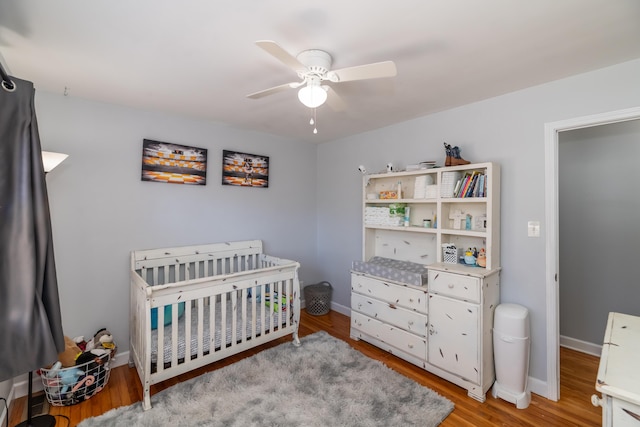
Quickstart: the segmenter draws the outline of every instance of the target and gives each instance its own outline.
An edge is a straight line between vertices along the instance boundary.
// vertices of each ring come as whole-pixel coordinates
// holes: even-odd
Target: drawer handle
[[[448,283],[448,288],[451,289],[455,288],[454,287],[454,284],[450,283],[449,285]]]
[[[360,302],[358,305],[358,309],[361,309],[362,305]]]
[[[409,302],[414,302],[414,300],[415,299],[411,298],[410,297]]]
[[[413,349],[414,348],[413,344],[408,344],[408,348]]]
[[[591,402],[594,407],[603,406],[603,401],[595,394],[594,393],[591,397]]]
[[[409,321],[408,324],[410,326],[414,324],[414,322],[413,321]]]

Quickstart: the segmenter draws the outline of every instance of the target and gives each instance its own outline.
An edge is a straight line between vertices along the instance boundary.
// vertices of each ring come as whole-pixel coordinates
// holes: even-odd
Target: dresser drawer
[[[384,302],[355,293],[351,294],[351,309],[386,323],[392,324],[400,328],[421,336],[426,336],[427,316],[418,312],[409,310]]]
[[[427,314],[427,289],[422,290],[394,284],[362,275],[352,274],[352,291],[367,296],[373,297],[393,305],[416,311]]]
[[[427,348],[427,343],[425,338],[404,331],[394,326],[386,324],[378,320],[368,317],[356,312],[351,312],[351,324],[354,329],[371,336],[404,352],[422,360],[426,360]]]
[[[479,278],[457,274],[449,273],[440,271],[430,270],[428,280],[429,292],[471,302],[480,303],[480,290],[481,286]]]
[[[640,406],[617,398],[612,398],[611,425],[615,427],[636,427],[640,426]]]

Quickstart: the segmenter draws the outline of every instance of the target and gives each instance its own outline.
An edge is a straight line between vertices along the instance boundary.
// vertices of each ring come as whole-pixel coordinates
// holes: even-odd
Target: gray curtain
[[[34,87],[32,83],[11,77],[16,86],[12,93],[0,84],[0,382],[57,361],[57,354],[64,349],[64,343],[53,249],[49,207],[34,105]]]

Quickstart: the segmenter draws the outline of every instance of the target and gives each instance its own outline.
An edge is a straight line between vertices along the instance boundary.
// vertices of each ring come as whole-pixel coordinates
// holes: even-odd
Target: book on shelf
[[[473,197],[473,193],[475,189],[479,176],[479,174],[475,174],[475,171],[472,177],[467,191],[463,197]]]
[[[481,171],[472,171],[470,172],[466,172],[464,176],[458,181],[455,188],[453,197],[459,198],[486,197],[486,173]]]

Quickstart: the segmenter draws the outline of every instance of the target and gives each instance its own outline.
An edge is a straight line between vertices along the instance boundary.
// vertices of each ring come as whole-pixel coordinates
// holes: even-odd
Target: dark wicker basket
[[[324,281],[317,284],[308,285],[303,288],[305,299],[305,308],[308,313],[312,315],[323,315],[329,313],[331,304],[332,287],[330,283],[326,281]]]

